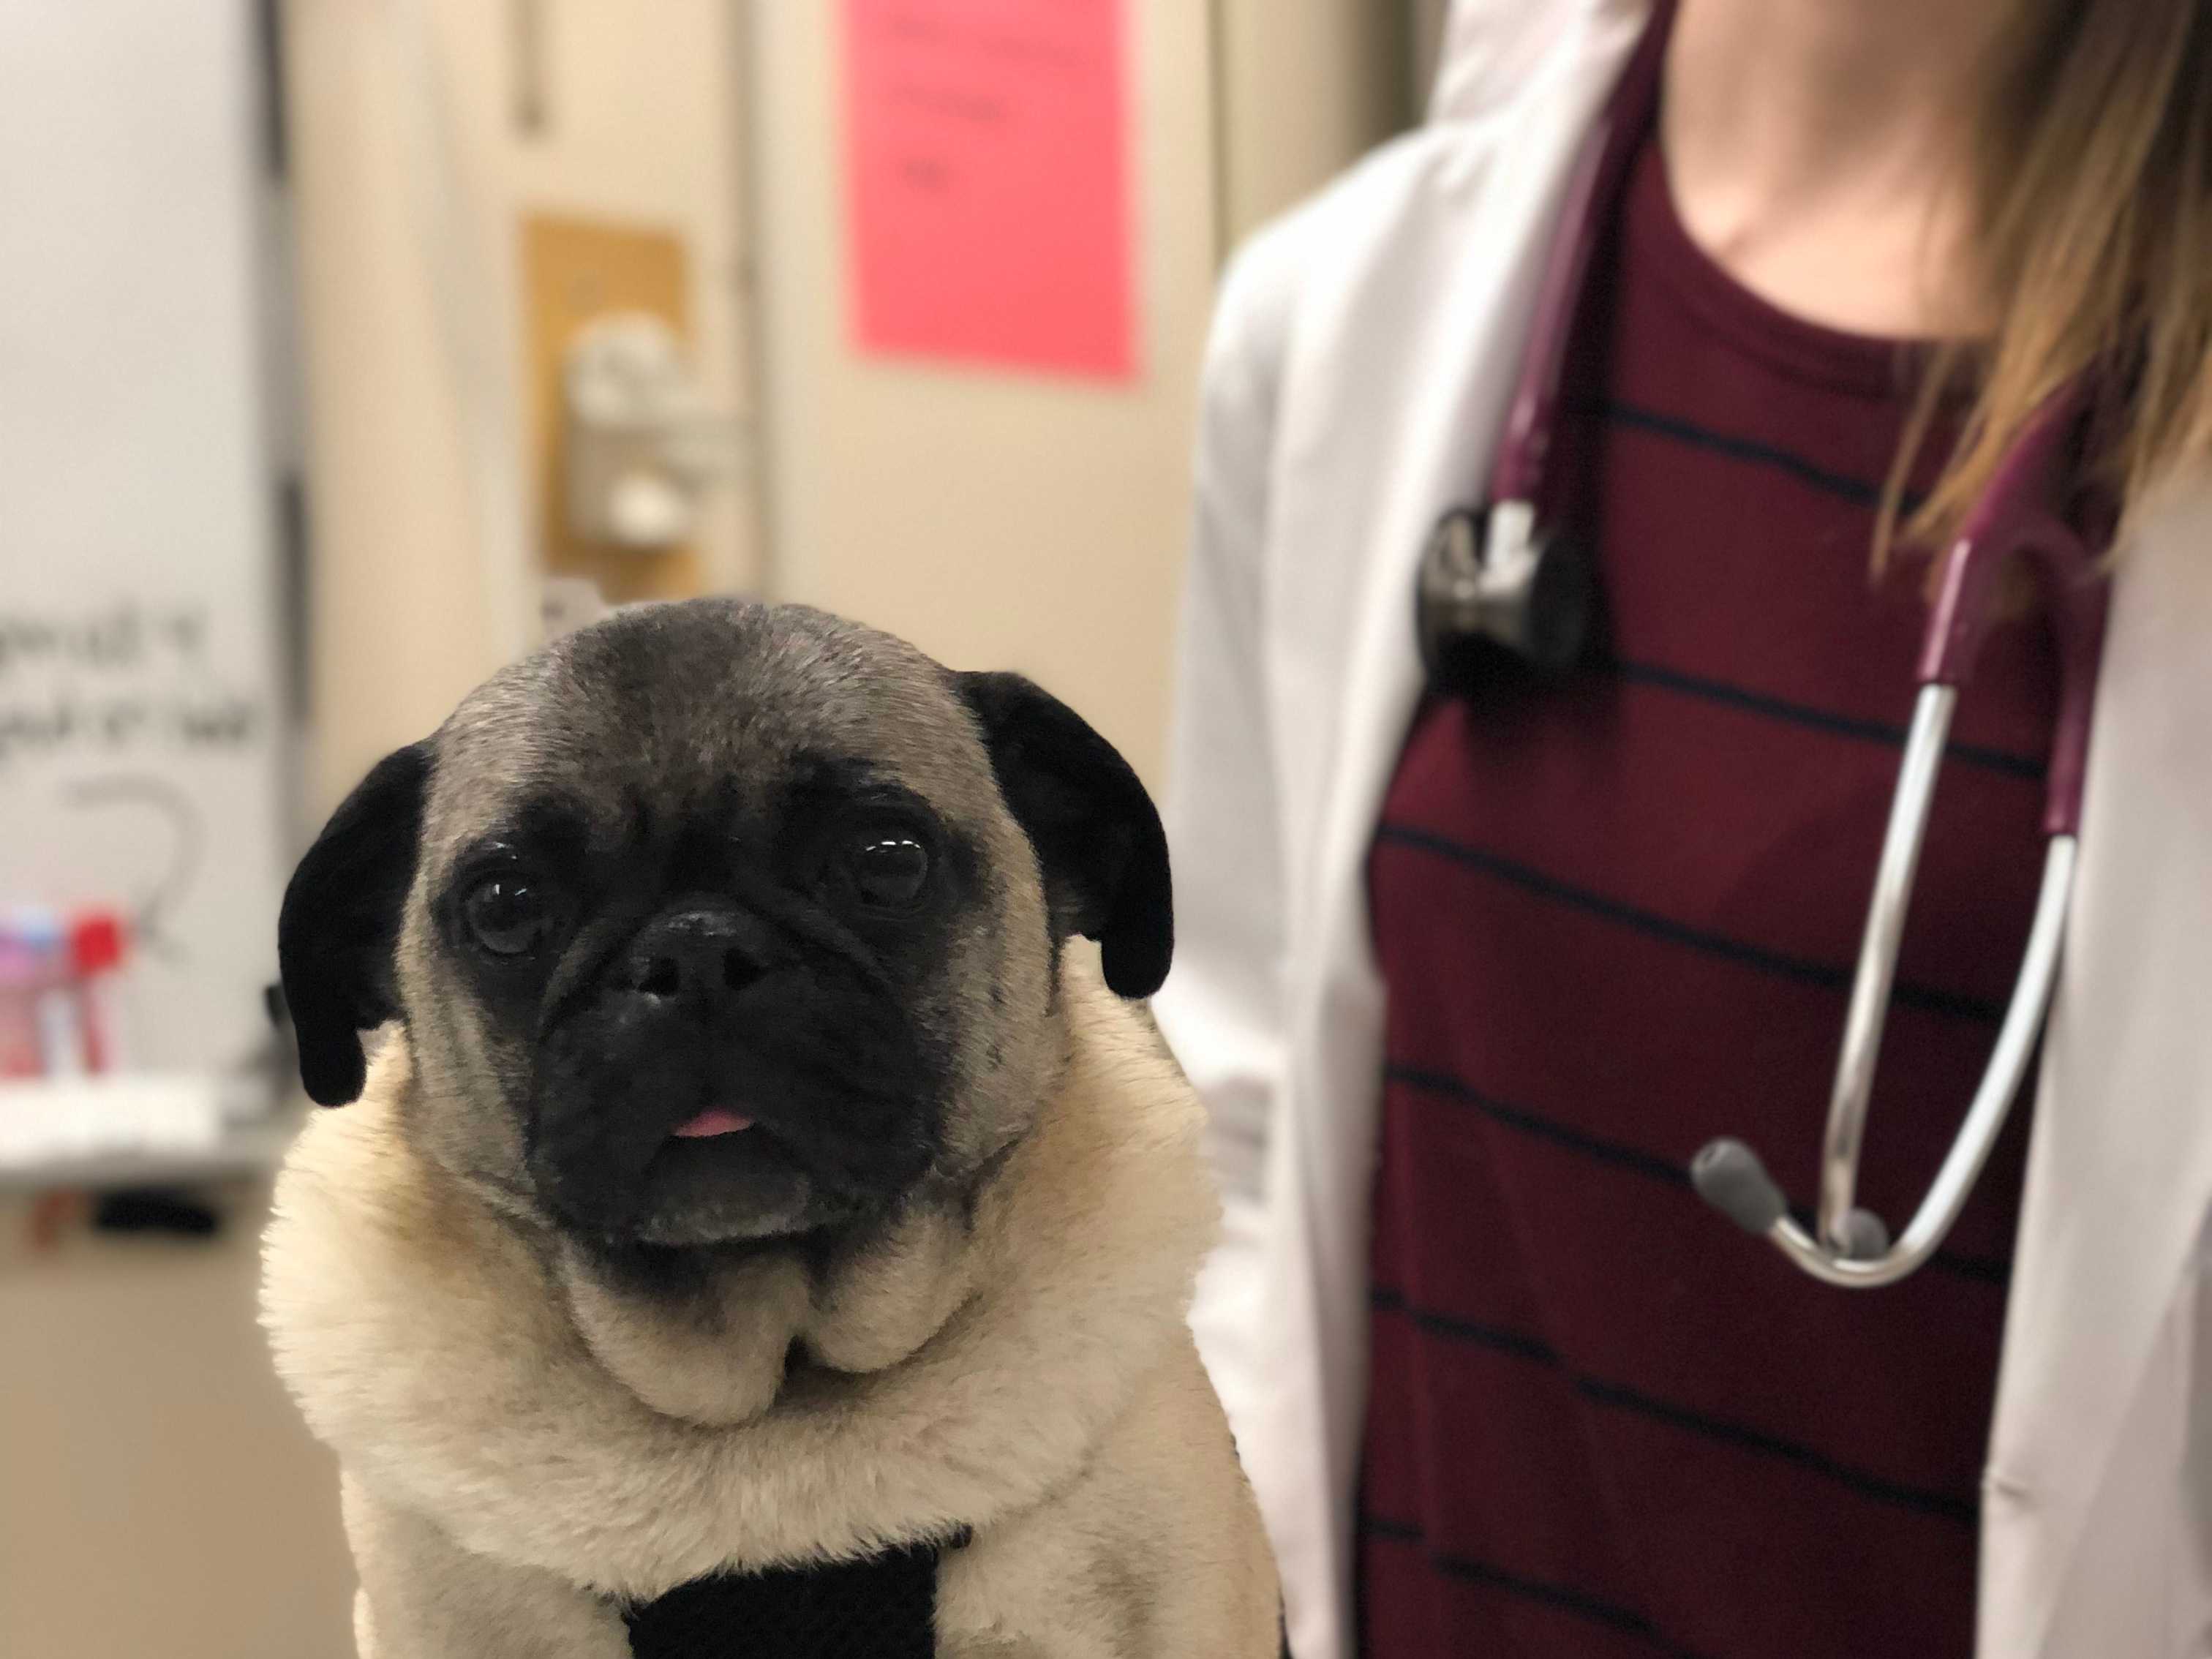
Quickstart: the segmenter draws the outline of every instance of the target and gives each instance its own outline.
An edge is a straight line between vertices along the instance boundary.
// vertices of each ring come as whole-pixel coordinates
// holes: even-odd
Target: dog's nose
[[[617,977],[622,988],[665,1002],[710,1003],[742,990],[780,963],[787,955],[769,925],[743,911],[720,906],[684,907],[657,919],[639,933],[623,957]]]

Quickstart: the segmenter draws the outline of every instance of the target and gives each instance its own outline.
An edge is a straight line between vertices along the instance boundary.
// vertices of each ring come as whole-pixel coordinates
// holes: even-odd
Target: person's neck
[[[1660,131],[1676,208],[1693,240],[1741,283],[1786,311],[1832,326],[1877,335],[1923,336],[1971,332],[1984,320],[1961,252],[1970,216],[1967,145],[1984,56],[2002,22],[2006,0],[1681,0],[1665,68]]]

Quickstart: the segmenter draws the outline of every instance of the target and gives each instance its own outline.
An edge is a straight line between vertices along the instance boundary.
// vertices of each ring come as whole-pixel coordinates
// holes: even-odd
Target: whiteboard
[[[228,1069],[266,1044],[260,991],[274,976],[274,920],[285,862],[287,712],[280,695],[275,501],[266,404],[257,55],[246,0],[100,0],[96,4],[0,0],[0,903],[113,904],[143,915],[150,932],[131,970],[129,1017],[140,1064]]]

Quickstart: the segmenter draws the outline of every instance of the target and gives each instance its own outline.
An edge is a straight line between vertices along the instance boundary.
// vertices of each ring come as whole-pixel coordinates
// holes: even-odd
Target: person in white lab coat
[[[1649,1144],[1628,1148],[1449,1082],[1500,1136],[1541,1135],[1650,1176],[1639,1195],[1522,1217],[1514,1238],[1533,1326],[1480,1333],[1491,1354],[1557,1372],[1583,1404],[1640,1401],[1641,1420],[1726,1438],[1732,1455],[1888,1495],[1913,1493],[1769,1431],[1762,1401],[1652,1402],[1588,1370],[1547,1328],[1545,1264],[1586,1259],[1578,1235],[1680,1261],[1664,1287],[1687,1341],[1720,1330],[1722,1294],[1790,1296],[1835,1336],[1809,1358],[1839,1419],[1900,1407],[1899,1434],[1963,1398],[1990,1412],[1978,1497],[1963,1516],[1979,1559],[1973,1642],[1983,1659],[2179,1659],[2212,1643],[2212,6],[2185,0],[1680,0],[1657,125],[1671,212],[1736,309],[1842,342],[1955,340],[1974,380],[1965,403],[1927,405],[1941,453],[1904,464],[1905,545],[1955,523],[2036,398],[2102,355],[2124,416],[2099,462],[2124,510],[2091,745],[2078,885],[2037,1080],[2024,1172],[1994,1165],[1977,1204],[2017,1205],[1996,1377],[1912,1378],[1887,1313],[1938,1273],[1844,1300],[1715,1218],[1658,1167],[1682,1085],[1668,1065],[1631,1059],[1652,1100]],[[1748,1561],[1731,1589],[1743,1616],[1678,1598],[1645,1560],[1603,1560],[1667,1518],[1632,1516],[1639,1493],[1605,1492],[1620,1533],[1552,1541],[1557,1571],[1464,1558],[1412,1525],[1354,1536],[1376,1449],[1367,1386],[1376,1332],[1413,1314],[1449,1332],[1456,1312],[1378,1285],[1374,1252],[1390,1002],[1377,953],[1378,825],[1427,709],[1413,620],[1416,561],[1440,514],[1476,502],[1500,431],[1569,169],[1647,24],[1647,0],[1455,0],[1430,119],[1251,241],[1225,277],[1206,364],[1168,813],[1179,898],[1177,963],[1156,1006],[1161,1026],[1208,1103],[1227,1219],[1192,1317],[1278,1546],[1296,1659],[1352,1659],[1358,1565],[1395,1546],[1457,1581],[1442,1630],[1383,1653],[1666,1652],[1764,1659],[1755,1632],[1818,1628],[1759,1601],[1776,1590]],[[1544,1449],[1439,1389],[1413,1404],[1509,1492]],[[1806,1198],[1817,1149],[1800,1110],[1746,1091],[1706,1109],[1767,1149],[1785,1186]],[[1834,1592],[1850,1609],[1933,1593],[1920,1573],[1852,1583],[1881,1553],[1847,1529],[1832,1536]],[[1964,1094],[1918,1130],[1878,1084],[1869,1146],[1951,1129]],[[1452,712],[1464,757],[1536,705]],[[1601,1074],[1569,1024],[1549,1083]],[[1660,918],[1675,939],[1715,939],[1727,917],[1692,912]],[[1540,768],[1499,769],[1489,783],[1507,813]],[[1480,1048],[1501,1005],[1468,1000],[1460,1018]],[[1721,435],[1739,458],[1778,453],[1754,431]],[[1765,526],[1778,556],[1804,551],[1779,515]],[[1781,879],[1815,857],[1811,842],[1782,848]],[[1555,872],[1519,870],[1523,888],[1568,890]],[[1624,580],[1618,547],[1601,544],[1601,582]],[[1435,908],[1452,915],[1451,875],[1437,864]],[[1673,805],[1685,822],[1704,811],[1692,781]],[[1650,913],[1595,892],[1583,908]],[[1891,1030],[1905,1067],[1911,1015]]]

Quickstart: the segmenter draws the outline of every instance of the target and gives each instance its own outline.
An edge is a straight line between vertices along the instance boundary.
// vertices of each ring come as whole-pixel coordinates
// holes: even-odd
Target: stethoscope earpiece
[[[1565,538],[1534,533],[1534,516],[1528,503],[1508,501],[1480,514],[1471,509],[1455,508],[1441,518],[1422,554],[1417,593],[1417,628],[1427,679],[1438,690],[1464,695],[1504,675],[1532,676],[1548,681],[1564,678],[1582,660],[1595,594],[1590,565]]]

